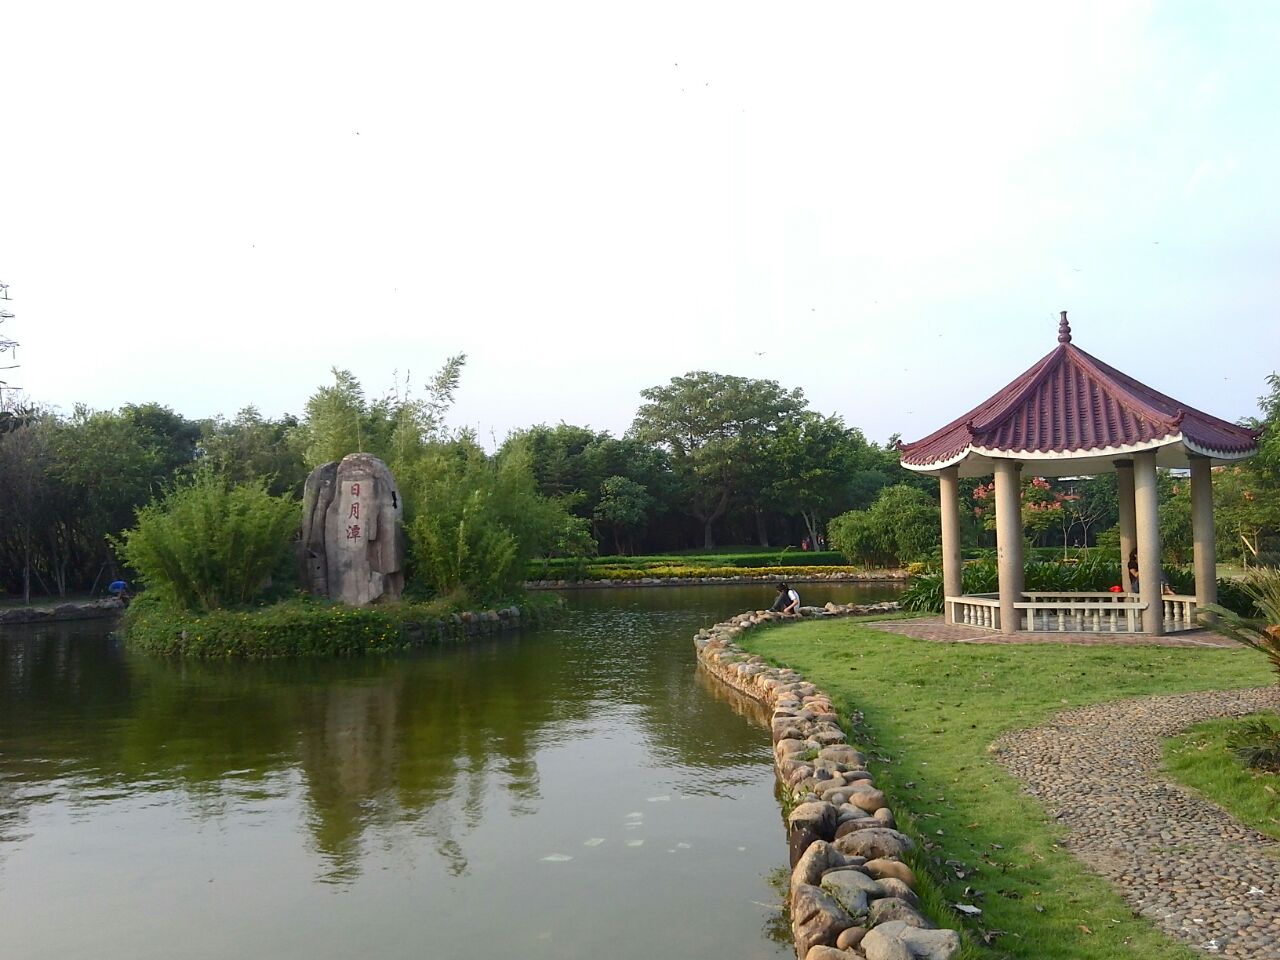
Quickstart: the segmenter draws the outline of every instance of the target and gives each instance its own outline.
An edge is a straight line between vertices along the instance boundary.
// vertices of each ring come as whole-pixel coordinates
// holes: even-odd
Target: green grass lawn
[[[1058,845],[1063,833],[990,755],[987,747],[1005,731],[1038,725],[1064,708],[1144,695],[1262,685],[1274,682],[1264,658],[1252,651],[1030,645],[949,645],[886,634],[845,619],[750,631],[738,640],[744,648],[799,671],[831,695],[844,715],[861,710],[864,719],[848,732],[869,753],[876,784],[887,792],[900,825],[922,842],[945,900],[979,906],[981,918],[951,921],[968,932],[983,956],[1052,960],[1113,960],[1117,958],[1193,958],[1196,954],[1166,938],[1132,911],[1107,882],[1092,874]]]
[[[1280,841],[1280,774],[1250,770],[1228,747],[1228,737],[1246,723],[1245,718],[1224,718],[1198,724],[1165,743],[1163,769],[1171,778],[1198,792],[1260,832]],[[1275,713],[1263,713],[1256,716],[1276,719]]]

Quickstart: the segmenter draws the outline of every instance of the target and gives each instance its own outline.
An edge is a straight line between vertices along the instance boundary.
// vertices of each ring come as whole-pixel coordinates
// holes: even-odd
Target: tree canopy
[[[902,469],[894,442],[873,443],[843,418],[810,409],[802,391],[768,381],[697,370],[641,391],[638,413],[622,438],[586,425],[540,424],[512,432],[495,452],[488,452],[466,430],[451,430],[446,423],[466,357],[449,358],[424,385],[412,387],[407,376],[373,399],[352,372],[339,369],[303,403],[301,416],[266,417],[251,404],[229,418],[192,421],[156,402],[103,411],[76,405],[68,415],[33,405],[8,405],[0,414],[0,587],[25,596],[91,589],[122,572],[107,539],[135,526],[136,515],[199,470],[209,470],[230,488],[248,485],[295,501],[311,466],[363,450],[386,460],[405,490],[406,517],[416,544],[409,568],[433,589],[490,592],[517,582],[539,557],[687,550],[721,543],[796,544],[826,537],[860,563],[894,563],[931,554],[937,537],[936,479]],[[1280,377],[1272,374],[1253,425],[1260,435],[1257,457],[1214,470],[1214,506],[1220,558],[1273,565],[1280,553]],[[1027,482],[1023,505],[1025,528],[1040,544],[1068,549],[1101,540],[1112,548],[1118,511],[1114,476]],[[1161,472],[1162,536],[1170,562],[1190,559],[1190,511],[1185,477]],[[966,547],[990,545],[986,483],[963,480],[962,536]]]
[[[667,386],[650,387],[640,392],[646,402],[640,407],[629,433],[637,439],[659,446],[669,453],[673,470],[681,486],[690,513],[703,524],[705,548],[714,547],[713,524],[729,510],[735,496],[748,501],[759,496],[761,471],[769,464],[767,449],[783,429],[797,423],[806,406],[801,389],[786,390],[773,380],[756,380],[701,371],[673,378]]]

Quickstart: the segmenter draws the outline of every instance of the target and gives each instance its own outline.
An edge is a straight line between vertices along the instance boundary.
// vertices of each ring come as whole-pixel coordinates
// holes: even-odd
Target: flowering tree
[[[1244,467],[1237,465],[1214,469],[1213,477],[1215,524],[1220,554],[1226,557],[1239,556],[1245,564],[1265,562],[1261,554],[1265,534],[1280,529],[1280,491],[1263,470],[1251,464]]]
[[[1064,505],[1079,498],[1075,495],[1055,491],[1049,481],[1040,477],[1033,477],[1023,482],[1020,493],[1022,525],[1025,533],[1034,538],[1039,536],[1059,523],[1063,514]],[[974,516],[979,519],[986,530],[994,530],[996,526],[995,503],[995,485],[994,481],[976,486],[972,494]]]

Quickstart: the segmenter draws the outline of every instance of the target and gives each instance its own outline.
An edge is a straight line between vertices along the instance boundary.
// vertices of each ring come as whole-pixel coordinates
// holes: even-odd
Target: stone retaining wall
[[[616,587],[648,587],[777,583],[780,579],[794,584],[831,582],[888,583],[903,583],[909,578],[905,571],[878,571],[874,573],[865,573],[834,571],[830,573],[799,576],[789,575],[784,571],[759,568],[761,572],[727,577],[667,577],[624,580],[599,579],[589,580],[551,580],[529,581],[524,584],[526,589],[543,590],[584,589]]]
[[[455,613],[438,620],[407,622],[403,627],[406,636],[415,646],[432,639],[440,640],[493,634],[528,626],[522,619],[524,615],[519,607],[514,604],[509,607],[488,611]]]
[[[54,605],[31,607],[17,607],[0,610],[0,625],[37,623],[104,618],[117,615],[124,607],[118,598],[111,597],[90,601],[61,603]]]
[[[773,667],[737,646],[733,638],[761,624],[868,614],[899,609],[892,602],[867,605],[827,604],[825,608],[801,607],[799,618],[763,611],[745,613],[697,633],[695,644],[700,665],[719,680],[772,708],[771,729],[776,770],[788,806],[788,841],[792,871],[789,892],[793,936],[799,960],[951,960],[961,949],[958,931],[935,928],[919,910],[914,872],[902,859],[914,846],[912,839],[896,830],[893,814],[866,769],[866,756],[849,746],[829,697],[793,670]]]

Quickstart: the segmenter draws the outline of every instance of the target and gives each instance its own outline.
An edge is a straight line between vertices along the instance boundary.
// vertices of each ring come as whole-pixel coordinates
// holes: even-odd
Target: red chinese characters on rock
[[[360,521],[361,505],[359,498],[361,493],[361,486],[359,482],[351,484],[350,491],[351,499],[347,520]],[[360,522],[346,524],[346,541],[357,541],[361,539],[362,531]]]

